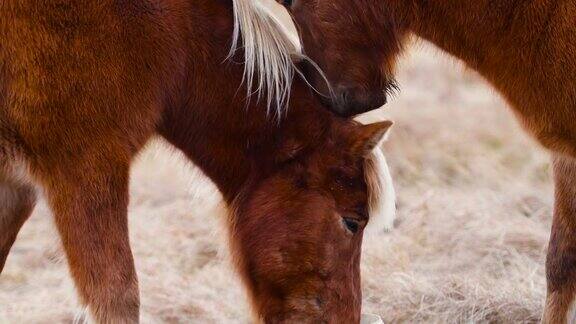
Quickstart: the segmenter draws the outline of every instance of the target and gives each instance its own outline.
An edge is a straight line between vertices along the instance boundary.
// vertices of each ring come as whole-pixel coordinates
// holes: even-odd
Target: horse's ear
[[[394,122],[386,120],[387,121],[378,122],[370,124],[364,125],[359,126],[357,130],[354,133],[352,140],[352,145],[351,149],[354,154],[365,156],[371,153],[384,139],[391,126],[392,126]]]

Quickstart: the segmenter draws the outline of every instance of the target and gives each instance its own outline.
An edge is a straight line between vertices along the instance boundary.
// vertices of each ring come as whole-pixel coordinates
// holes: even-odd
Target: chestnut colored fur
[[[0,2],[0,271],[21,226],[31,213],[35,200],[35,186],[41,189],[50,205],[81,300],[100,323],[133,323],[139,320],[139,291],[128,235],[127,212],[130,163],[153,134],[159,134],[180,150],[215,182],[229,204],[235,206],[231,221],[232,242],[239,268],[250,293],[258,316],[268,322],[302,321],[359,322],[360,310],[359,263],[362,228],[367,221],[367,187],[364,178],[364,159],[391,123],[363,126],[327,113],[303,82],[295,81],[289,112],[279,123],[267,115],[267,104],[244,100],[241,85],[243,69],[239,55],[226,62],[233,30],[232,1],[220,0],[123,1],[7,0]],[[361,229],[354,235],[344,227],[343,217],[355,219]]]
[[[346,1],[295,0],[290,8],[301,33],[305,52],[320,65],[336,90],[340,85],[362,90],[339,93],[350,103],[363,103],[366,97],[383,91],[382,80],[392,80],[395,60],[408,36],[415,35],[433,43],[446,52],[460,59],[483,76],[504,96],[527,131],[553,153],[556,188],[556,206],[547,263],[548,296],[543,319],[550,324],[576,320],[568,315],[576,293],[576,40],[576,0],[541,0],[535,1],[501,0],[369,0]],[[336,101],[334,105],[335,111],[345,106]]]

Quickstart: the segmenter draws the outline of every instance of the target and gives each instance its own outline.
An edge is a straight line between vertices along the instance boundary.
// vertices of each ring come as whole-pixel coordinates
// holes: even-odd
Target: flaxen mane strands
[[[292,60],[293,56],[300,56],[300,45],[296,36],[290,34],[274,15],[257,0],[233,0],[234,12],[234,30],[230,56],[234,55],[239,48],[243,48],[244,56],[244,80],[249,96],[257,93],[257,98],[266,97],[269,112],[274,108],[278,117],[282,115],[283,110],[288,104],[292,80],[296,69]]]

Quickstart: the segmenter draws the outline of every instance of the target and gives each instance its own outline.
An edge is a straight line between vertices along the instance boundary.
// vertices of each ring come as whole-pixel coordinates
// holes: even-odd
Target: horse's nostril
[[[349,100],[350,95],[349,94],[349,90],[340,90],[338,93],[338,98],[339,104],[345,105]]]
[[[323,304],[323,302],[320,297],[316,297],[315,300],[315,302],[318,308],[322,308]]]
[[[380,99],[382,103],[381,106],[387,104],[388,100],[387,102],[387,96],[386,92],[384,92],[381,94],[381,98]]]

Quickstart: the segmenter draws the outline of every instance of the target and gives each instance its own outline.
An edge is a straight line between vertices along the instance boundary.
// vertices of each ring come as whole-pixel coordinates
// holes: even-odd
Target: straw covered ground
[[[548,157],[522,131],[501,99],[477,76],[425,45],[418,45],[403,59],[399,75],[402,91],[385,109],[371,114],[364,119],[392,118],[397,123],[385,148],[395,178],[399,201],[396,231],[365,239],[363,259],[364,312],[379,313],[387,323],[398,322],[537,322],[545,295],[544,260],[550,222],[552,195]],[[130,217],[131,238],[139,276],[142,302],[143,323],[249,323],[248,307],[241,287],[230,266],[220,224],[223,214],[218,193],[202,174],[157,140],[142,154],[132,174]],[[77,312],[75,295],[47,207],[41,203],[21,233],[0,279],[0,323],[49,323],[74,321]]]

